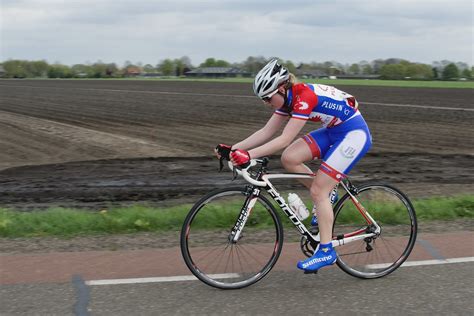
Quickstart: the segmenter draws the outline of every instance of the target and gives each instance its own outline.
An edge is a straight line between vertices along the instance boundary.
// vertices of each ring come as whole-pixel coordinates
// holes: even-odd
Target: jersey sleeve
[[[318,98],[311,89],[305,89],[299,93],[296,97],[293,104],[293,109],[291,114],[292,118],[304,120],[308,120],[313,109],[317,106]]]
[[[285,116],[290,116],[290,109],[286,108],[288,107],[283,106],[283,107],[274,111],[274,114]]]

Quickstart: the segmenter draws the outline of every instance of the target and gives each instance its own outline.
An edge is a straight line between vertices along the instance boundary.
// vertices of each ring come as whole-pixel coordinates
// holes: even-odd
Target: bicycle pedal
[[[318,272],[318,270],[312,271],[310,271],[304,270],[304,274],[317,274]]]

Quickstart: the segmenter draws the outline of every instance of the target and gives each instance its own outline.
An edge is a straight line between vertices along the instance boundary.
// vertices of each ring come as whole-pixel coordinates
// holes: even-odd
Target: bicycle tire
[[[358,187],[356,197],[378,224],[381,228],[380,235],[373,239],[355,241],[335,248],[338,254],[337,264],[342,270],[353,276],[364,279],[373,279],[383,277],[393,272],[404,263],[410,254],[415,244],[417,232],[417,223],[416,214],[412,204],[407,196],[400,190],[390,185],[381,183],[369,183]],[[351,229],[365,228],[362,219],[359,226],[353,214],[358,212],[348,193],[346,193],[334,207],[334,217],[333,236],[349,233]],[[360,214],[358,218],[363,218]]]
[[[222,289],[237,289],[246,287],[259,281],[273,268],[281,253],[283,242],[283,226],[274,206],[264,196],[259,195],[242,232],[242,237],[235,243],[229,242],[229,234],[240,214],[240,210],[247,198],[247,190],[242,188],[225,188],[210,192],[194,204],[183,223],[180,239],[181,250],[184,261],[192,273],[200,280],[210,286]],[[210,258],[215,252],[214,247],[223,256],[229,251],[231,259],[227,258],[225,268],[220,263],[223,258],[214,261]],[[227,224],[217,221],[225,213],[232,219]],[[254,228],[268,220],[269,229]],[[253,268],[260,262],[254,262],[265,254],[261,267]],[[240,266],[240,270],[234,268],[234,256],[240,258],[235,263]],[[211,217],[214,217],[214,221],[220,228],[212,227]],[[257,235],[254,239],[247,237],[253,233]],[[269,246],[264,242],[270,239]],[[253,271],[243,271],[247,269]]]

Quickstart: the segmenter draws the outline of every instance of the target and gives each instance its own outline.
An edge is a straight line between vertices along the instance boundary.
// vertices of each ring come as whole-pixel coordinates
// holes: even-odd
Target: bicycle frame
[[[264,174],[258,173],[258,179],[252,178],[248,171],[251,167],[263,162],[262,160],[252,160],[250,166],[242,170],[234,169],[230,162],[228,166],[242,176],[245,180],[251,184],[249,188],[249,196],[243,206],[238,219],[232,230],[230,241],[237,242],[253,207],[258,197],[261,193],[261,187],[268,193],[279,206],[301,234],[306,237],[314,248],[319,244],[319,234],[314,237],[293,211],[271,182],[272,179],[313,179],[315,174],[284,173],[280,174]],[[349,194],[350,198],[367,223],[368,227],[376,228],[373,232],[368,232],[367,228],[362,229],[342,235],[334,236],[332,242],[333,247],[339,246],[362,239],[375,237],[380,234],[380,227],[355,196],[357,193],[356,189],[348,181],[348,185],[341,180],[341,184],[345,191]]]

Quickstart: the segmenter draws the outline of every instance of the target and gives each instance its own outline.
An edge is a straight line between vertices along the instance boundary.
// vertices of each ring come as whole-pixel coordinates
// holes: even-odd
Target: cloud
[[[201,1],[183,0],[175,1],[87,0],[2,0],[2,43],[0,59],[17,58],[59,61],[70,64],[101,59],[121,63],[128,60],[154,64],[167,57],[176,58],[187,54],[197,65],[209,56],[234,62],[243,60],[248,56],[277,56],[295,61],[312,61],[335,60],[342,62],[354,62],[365,59],[397,57],[428,63],[435,60],[447,59],[472,63],[472,2],[467,0],[399,1],[380,0],[376,1],[273,1],[227,0]]]

